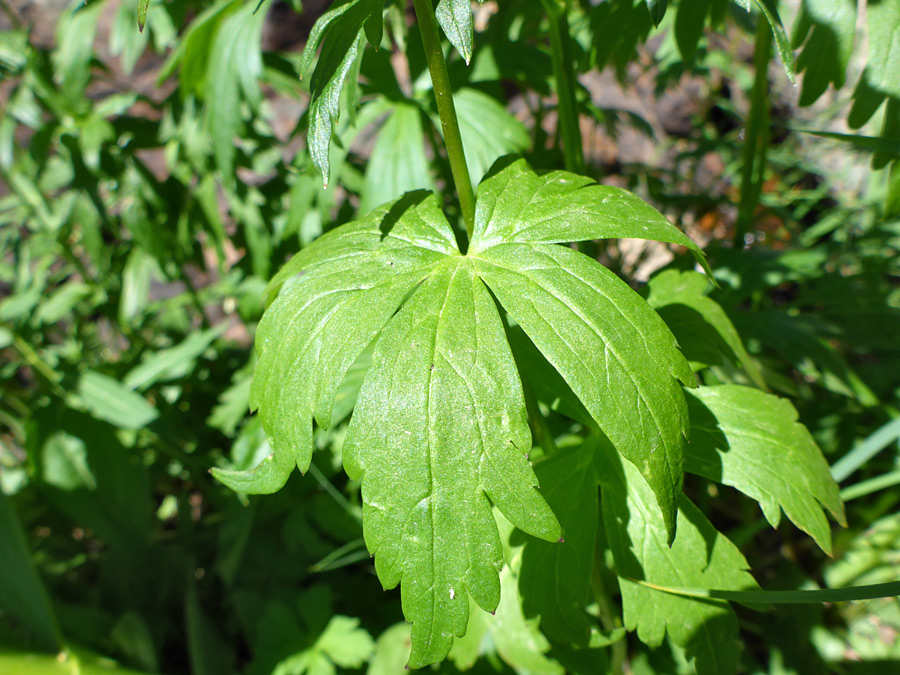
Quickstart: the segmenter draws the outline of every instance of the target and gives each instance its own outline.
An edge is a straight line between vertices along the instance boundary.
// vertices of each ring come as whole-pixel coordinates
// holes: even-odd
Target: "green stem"
[[[452,89],[442,48],[433,6],[431,0],[414,0],[415,11],[423,43],[443,132],[444,142],[467,233],[470,241],[473,235],[475,211],[475,196],[467,165],[452,93]]]
[[[583,172],[584,162],[583,147],[575,92],[577,79],[572,51],[568,19],[568,3],[563,0],[542,0],[549,17],[552,59],[558,104],[558,120],[564,155],[564,162],[566,170],[578,173]]]
[[[744,246],[744,238],[750,227],[761,192],[769,139],[768,65],[770,60],[772,43],[772,33],[766,21],[760,18],[757,28],[754,57],[755,79],[751,97],[751,104],[744,142],[744,151],[739,210],[735,231],[734,243],[736,247]]]

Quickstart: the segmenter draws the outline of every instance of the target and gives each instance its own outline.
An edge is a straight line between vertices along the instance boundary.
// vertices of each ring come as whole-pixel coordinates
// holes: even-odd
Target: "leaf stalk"
[[[475,209],[475,196],[467,164],[445,58],[442,48],[433,6],[430,0],[413,0],[414,7],[425,51],[425,55],[432,81],[435,98],[443,132],[444,142],[468,238],[472,238],[474,229]]]

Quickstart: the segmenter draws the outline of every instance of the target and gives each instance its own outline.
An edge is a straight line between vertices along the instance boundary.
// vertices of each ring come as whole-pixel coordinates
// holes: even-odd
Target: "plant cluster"
[[[894,667],[900,658],[900,518],[898,514],[900,362],[900,3],[865,2],[868,54],[857,61],[856,5],[844,0],[804,0],[786,32],[775,0],[498,0],[337,0],[333,3],[77,1],[61,12],[51,37],[12,0],[0,0],[8,28],[0,33],[4,110],[0,126],[0,296],[0,534],[0,671],[329,674],[366,669],[376,675],[412,668],[499,673],[847,672]],[[708,81],[709,105],[697,103],[682,138],[666,140],[638,114],[603,105],[588,82],[605,67],[624,83],[651,76],[660,95],[692,77]],[[617,139],[636,129],[667,148],[659,164],[603,166],[585,152],[584,131],[593,124]],[[852,84],[833,129],[778,121],[770,82],[799,79],[799,106],[813,106]],[[816,164],[816,151],[835,147],[871,171],[861,187],[845,187]],[[304,30],[304,50],[276,48],[270,30]],[[711,185],[697,179],[710,156],[722,164]]]

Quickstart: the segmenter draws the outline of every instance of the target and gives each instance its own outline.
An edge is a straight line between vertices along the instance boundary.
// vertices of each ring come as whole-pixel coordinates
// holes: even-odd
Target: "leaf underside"
[[[693,385],[693,374],[664,323],[636,293],[598,262],[555,243],[612,236],[651,238],[697,247],[666,220],[629,192],[592,184],[564,171],[539,177],[522,160],[501,162],[479,188],[475,234],[467,256],[459,254],[452,231],[432,193],[412,193],[324,236],[298,254],[273,279],[266,294],[271,304],[259,325],[256,342],[259,358],[251,392],[251,407],[257,408],[274,452],[248,472],[214,471],[219,479],[242,493],[268,493],[280,489],[296,465],[305,472],[311,457],[313,422],[329,427],[335,395],[350,366],[374,341],[374,352],[343,447],[347,475],[362,482],[364,536],[386,589],[401,583],[404,614],[412,623],[412,668],[444,659],[455,637],[466,632],[469,597],[490,612],[499,602],[501,550],[491,503],[519,529],[551,542],[560,539],[560,525],[537,490],[538,482],[527,459],[531,441],[521,383],[497,300],[572,388],[596,422],[651,485],[671,541],[682,477],[688,411],[677,380]],[[521,193],[533,190],[532,202],[522,209]]]

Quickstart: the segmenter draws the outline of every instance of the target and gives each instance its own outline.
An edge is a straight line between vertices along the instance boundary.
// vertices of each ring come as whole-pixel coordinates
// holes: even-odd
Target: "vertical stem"
[[[475,197],[467,165],[446,64],[438,31],[432,0],[413,0],[417,19],[425,51],[425,55],[432,81],[434,93],[443,131],[444,140],[466,230],[470,241],[473,234],[475,210]]]
[[[769,124],[768,79],[767,75],[772,43],[772,33],[766,21],[760,16],[756,33],[754,58],[755,78],[751,99],[751,107],[746,128],[739,210],[735,231],[734,243],[737,248],[743,246],[744,238],[750,227],[761,192],[769,140]]]
[[[576,82],[568,20],[568,2],[561,0],[544,0],[550,24],[550,36],[552,59],[558,102],[559,127],[562,139],[565,166],[566,170],[578,173],[583,171],[584,162],[583,149],[575,92]]]

